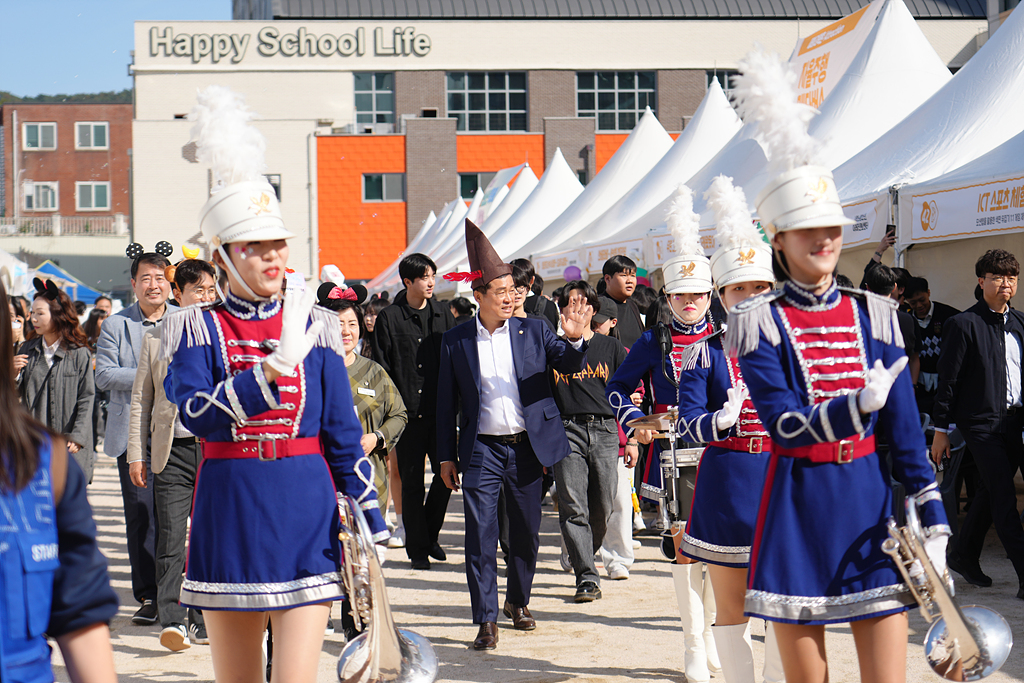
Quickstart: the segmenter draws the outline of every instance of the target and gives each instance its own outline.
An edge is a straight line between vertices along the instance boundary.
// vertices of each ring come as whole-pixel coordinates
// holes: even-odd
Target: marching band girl
[[[841,251],[844,226],[854,222],[845,218],[830,170],[810,164],[814,147],[805,127],[813,111],[796,101],[795,76],[777,58],[755,53],[746,58],[739,96],[744,118],[756,118],[776,174],[757,197],[757,210],[772,239],[776,277],[785,282],[781,290],[741,302],[734,310],[726,336],[726,348],[736,355],[755,407],[773,443],[751,554],[751,574],[746,599],[746,614],[774,621],[787,682],[824,682],[828,677],[824,648],[825,624],[849,622],[856,643],[862,681],[904,682],[908,622],[906,611],[916,603],[892,561],[881,549],[892,510],[892,495],[887,467],[874,448],[877,428],[887,437],[894,474],[920,512],[927,554],[940,574],[945,571],[945,546],[949,531],[930,465],[908,373],[893,301],[868,293],[837,288],[833,275]]]
[[[683,440],[709,444],[702,456],[698,470],[692,508],[679,550],[684,556],[707,563],[718,611],[713,629],[726,683],[754,683],[754,671],[748,619],[743,613],[750,551],[760,496],[768,463],[771,441],[747,395],[746,386],[736,360],[724,355],[720,338],[707,341],[710,362],[682,373],[679,390],[679,431]],[[710,260],[715,286],[727,310],[745,299],[771,290],[775,279],[771,267],[771,250],[753,223],[742,188],[734,187],[730,177],[717,176],[704,197],[716,216],[719,247]],[[766,629],[764,681],[774,683],[783,679],[772,627]]]
[[[227,271],[229,286],[223,302],[208,308],[188,307],[166,321],[163,353],[173,355],[166,384],[169,396],[180,408],[183,425],[204,440],[203,461],[197,478],[186,576],[181,593],[181,604],[204,610],[217,681],[262,681],[261,644],[268,614],[273,626],[275,655],[272,680],[315,681],[330,601],[343,597],[336,490],[353,496],[363,508],[376,542],[388,537],[373,491],[373,471],[360,446],[362,430],[354,412],[336,314],[314,306],[313,290],[281,292],[292,234],[285,229],[274,191],[261,177],[263,139],[247,122],[252,117],[237,95],[213,85],[201,93],[193,114],[200,158],[213,161],[216,178],[226,186],[214,194],[200,213],[201,230],[214,249],[214,262]]]
[[[678,255],[666,261],[663,267],[665,289],[673,315],[669,339],[659,340],[657,327],[647,331],[635,342],[626,358],[607,385],[606,394],[627,437],[648,444],[654,439],[651,430],[634,430],[627,423],[644,415],[629,399],[645,376],[651,374],[656,412],[664,412],[678,402],[677,384],[684,367],[684,349],[714,332],[715,322],[710,312],[712,281],[710,264],[701,247],[697,233],[698,225],[692,221],[692,191],[682,184],[678,189],[668,216],[669,225],[674,235]],[[671,567],[684,634],[684,671],[688,682],[703,683],[710,680],[710,672],[721,668],[711,629],[715,616],[715,603],[710,583],[704,580],[704,564],[677,554]],[[656,447],[652,452],[644,485],[648,492],[661,490],[660,458]],[[707,363],[707,351],[690,360]],[[672,529],[677,546],[681,527]]]

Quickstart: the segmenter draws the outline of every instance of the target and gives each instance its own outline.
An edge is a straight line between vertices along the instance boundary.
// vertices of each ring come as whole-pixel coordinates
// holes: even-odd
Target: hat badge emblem
[[[266,191],[256,196],[250,198],[251,203],[250,208],[256,216],[258,216],[264,213],[271,213],[270,202],[270,195]]]
[[[739,251],[737,256],[737,260],[740,265],[752,265],[756,254],[754,247],[746,251]]]
[[[825,177],[820,177],[817,182],[808,186],[808,190],[805,196],[809,198],[812,204],[825,199],[828,192],[828,182]]]
[[[684,265],[680,267],[680,273],[681,277],[689,277],[693,275],[695,269],[696,263],[691,261],[688,265]]]

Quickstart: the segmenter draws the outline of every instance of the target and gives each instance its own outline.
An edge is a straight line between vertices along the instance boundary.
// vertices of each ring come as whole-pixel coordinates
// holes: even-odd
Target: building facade
[[[825,0],[797,5],[780,0],[715,10],[689,3],[571,2],[524,3],[498,0],[459,3],[236,0],[233,22],[137,22],[134,66],[136,101],[133,137],[136,228],[141,241],[194,239],[198,212],[212,184],[207,169],[196,162],[186,118],[199,88],[218,83],[243,93],[259,117],[256,124],[268,139],[267,172],[279,188],[285,221],[300,238],[291,245],[291,265],[311,275],[326,263],[336,263],[350,279],[371,278],[385,268],[415,235],[428,215],[460,195],[467,199],[499,169],[527,162],[539,176],[558,148],[584,183],[593,177],[611,157],[648,106],[668,131],[682,131],[715,77],[727,87],[738,61],[756,42],[787,55],[796,43],[865,4]],[[960,4],[914,0],[912,10],[940,58],[956,69],[976,51],[979,31],[986,30],[985,7],[979,0],[960,0]]]

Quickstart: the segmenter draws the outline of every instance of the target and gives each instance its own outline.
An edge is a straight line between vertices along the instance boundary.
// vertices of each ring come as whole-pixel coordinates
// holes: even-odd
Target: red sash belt
[[[710,442],[709,445],[740,452],[745,452],[753,454],[758,454],[764,452],[768,452],[772,450],[772,444],[769,437],[753,436],[755,437],[730,437],[724,440]]]
[[[203,458],[224,459],[236,459],[257,458],[261,460],[274,460],[285,457],[323,453],[319,436],[293,439],[251,440],[239,442],[215,442],[207,441],[203,443]]]
[[[875,452],[875,439],[873,435],[858,441],[844,440],[837,442],[822,443],[792,448],[784,448],[776,444],[772,452],[782,456],[807,459],[814,463],[831,463],[844,464]]]

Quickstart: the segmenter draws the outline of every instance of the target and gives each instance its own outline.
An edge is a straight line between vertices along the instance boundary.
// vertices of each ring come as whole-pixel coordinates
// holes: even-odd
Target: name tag
[[[357,388],[357,393],[361,395],[365,395],[371,397],[375,397],[376,392],[374,390],[362,387]]]

